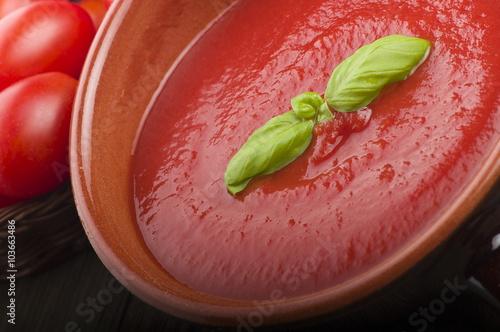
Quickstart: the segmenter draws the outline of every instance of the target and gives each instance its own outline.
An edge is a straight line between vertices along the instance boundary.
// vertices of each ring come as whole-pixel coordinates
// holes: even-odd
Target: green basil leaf
[[[310,119],[315,117],[317,111],[324,102],[322,97],[318,94],[313,92],[307,92],[293,98],[292,98],[291,102],[292,108],[299,117],[305,119]]]
[[[393,35],[381,38],[370,44],[363,46],[350,57],[343,61],[333,72],[326,89],[325,99],[329,106],[337,111],[348,112],[355,111],[363,108],[376,98],[382,88],[389,83],[403,80],[413,72],[426,58],[430,50],[430,43],[423,39],[398,35]]]
[[[293,110],[269,120],[263,127],[258,129],[250,136],[246,142],[230,161],[224,176],[225,183],[229,191],[234,195],[243,190],[253,177],[272,173],[282,168],[290,163],[303,153],[309,145],[313,136],[314,120],[303,121]]]
[[[318,124],[319,123],[330,119],[334,119],[334,116],[326,102],[325,102],[320,106],[317,119]]]

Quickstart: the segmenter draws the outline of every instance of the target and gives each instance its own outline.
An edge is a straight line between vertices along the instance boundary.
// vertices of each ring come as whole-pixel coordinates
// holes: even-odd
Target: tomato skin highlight
[[[35,2],[42,1],[40,0],[0,0],[0,18],[4,17],[10,13],[18,9]],[[54,1],[67,1],[65,0],[51,0]]]
[[[34,75],[47,72],[63,72],[75,78],[79,77],[82,67],[96,31],[92,20],[87,12],[77,5],[67,1],[39,1],[22,8],[8,15],[0,21],[0,91],[12,84],[24,78]]]
[[[78,82],[77,80],[65,74],[56,72],[36,75],[20,81],[11,86],[0,93],[0,194],[10,197],[26,199],[43,194],[57,187],[69,177],[68,156],[68,147],[70,123],[73,102]]]

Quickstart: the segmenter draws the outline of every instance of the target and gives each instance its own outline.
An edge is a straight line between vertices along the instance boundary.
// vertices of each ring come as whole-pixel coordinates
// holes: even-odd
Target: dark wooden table
[[[225,329],[200,326],[168,315],[146,304],[122,287],[106,269],[92,249],[89,249],[50,269],[32,276],[16,279],[16,323],[15,327],[7,322],[7,295],[8,284],[4,283],[0,284],[0,331],[110,331],[229,331]],[[500,318],[479,300],[470,295],[462,295],[428,326],[424,331],[452,331],[457,332],[500,331]],[[407,319],[402,319],[389,326],[375,327],[369,331],[417,331],[408,324]],[[299,329],[296,331],[335,331],[323,323],[318,325]]]

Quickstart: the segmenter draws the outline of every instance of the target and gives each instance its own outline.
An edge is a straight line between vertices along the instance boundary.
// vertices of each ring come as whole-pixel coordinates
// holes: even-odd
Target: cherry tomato
[[[107,10],[108,9],[109,9],[114,0],[103,0],[104,4]]]
[[[41,0],[0,0],[0,18],[2,18],[8,14],[20,8],[32,3]],[[52,0],[55,1],[66,1],[64,0]]]
[[[95,27],[88,13],[77,5],[67,1],[38,1],[15,11],[0,20],[0,91],[19,80],[40,73],[57,71],[78,78],[89,48],[95,33]]]
[[[84,9],[85,9],[92,19],[93,22],[96,29],[98,29],[103,20],[107,10],[105,6],[104,5],[103,0],[82,0],[78,2],[78,5]]]
[[[65,74],[56,72],[39,74],[22,80],[12,85],[0,93],[0,195],[17,198],[29,198],[43,194],[57,187],[69,177],[68,154],[68,148],[70,121],[72,106],[77,86],[77,80]]]

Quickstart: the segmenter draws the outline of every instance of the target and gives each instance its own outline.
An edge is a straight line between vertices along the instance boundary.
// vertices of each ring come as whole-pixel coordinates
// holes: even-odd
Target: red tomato
[[[8,197],[1,195],[0,196],[0,209],[14,204],[18,203],[22,201],[23,200],[19,199]]]
[[[20,8],[32,3],[41,0],[0,0],[0,18],[2,18],[8,14]],[[65,1],[63,0],[52,0],[55,1]]]
[[[78,2],[78,5],[84,9],[85,9],[92,19],[93,22],[96,29],[98,29],[103,20],[106,13],[106,8],[103,2],[103,0],[82,0]]]
[[[107,10],[108,9],[109,9],[114,0],[103,0],[104,4]]]
[[[27,77],[40,73],[57,71],[78,78],[89,48],[95,33],[95,28],[88,13],[77,5],[67,1],[38,1],[15,11],[0,20],[0,91],[15,82]]]
[[[63,73],[43,73],[17,82],[0,93],[0,195],[18,198],[28,198],[40,195],[57,187],[69,177],[68,154],[69,127],[73,101],[76,92],[77,80]]]

